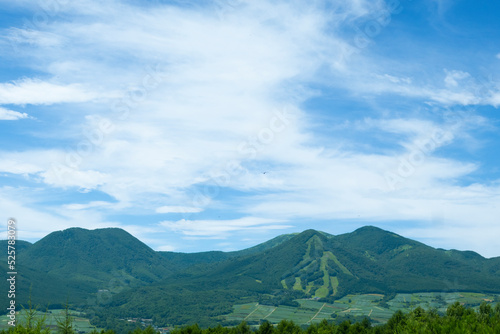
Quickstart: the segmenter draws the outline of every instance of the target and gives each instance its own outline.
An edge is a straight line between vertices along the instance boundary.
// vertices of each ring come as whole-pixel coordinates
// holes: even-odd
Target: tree
[[[366,329],[370,329],[372,326],[370,320],[366,317],[362,320],[361,325]]]
[[[32,286],[30,286],[28,302],[27,304],[28,308],[26,309],[23,305],[22,307],[25,313],[25,317],[24,326],[19,326],[18,330],[24,331],[29,334],[37,333],[38,334],[49,334],[50,332],[46,325],[46,320],[47,316],[44,314],[40,316],[38,309],[38,305],[34,306],[32,303]],[[48,312],[48,306],[47,309]]]
[[[397,310],[393,315],[388,321],[387,326],[392,332],[396,332],[399,328],[405,325],[405,319],[406,317],[401,310]]]
[[[143,330],[143,334],[157,334],[158,332],[158,331],[154,329],[150,324],[148,327]]]
[[[259,328],[257,331],[258,334],[270,334],[274,333],[274,326],[267,321],[264,321],[259,327]]]
[[[496,317],[499,318],[500,318],[500,302],[498,302],[495,307],[494,312]]]
[[[463,316],[465,312],[465,308],[457,301],[448,307],[446,313],[448,317],[459,319]]]
[[[337,329],[337,333],[342,334],[347,334],[349,331],[351,324],[349,320],[345,320],[339,325]]]
[[[483,322],[489,323],[490,318],[493,314],[493,310],[490,304],[485,303],[487,302],[482,302],[479,308],[479,319],[482,323]]]
[[[61,334],[74,334],[75,332],[73,326],[73,318],[71,315],[69,308],[68,302],[67,301],[65,307],[64,311],[63,318],[57,320],[57,324],[58,332]]]
[[[247,334],[252,333],[252,332],[248,324],[244,321],[242,321],[239,325],[235,327],[235,329],[234,333],[237,334]]]
[[[282,320],[278,325],[275,332],[281,334],[298,334],[302,332],[301,328],[292,321],[284,320]]]
[[[335,325],[330,325],[326,319],[324,319],[317,325],[318,331],[318,333],[322,334],[325,333],[332,333],[334,330]]]

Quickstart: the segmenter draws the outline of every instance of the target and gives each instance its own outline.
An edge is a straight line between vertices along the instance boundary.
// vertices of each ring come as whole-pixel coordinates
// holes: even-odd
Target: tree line
[[[477,310],[463,306],[458,301],[447,308],[446,314],[440,315],[435,309],[427,310],[419,307],[407,313],[396,311],[386,324],[373,326],[367,318],[359,322],[352,323],[348,320],[339,323],[335,323],[324,320],[318,323],[307,326],[301,326],[289,320],[283,320],[276,325],[264,321],[259,326],[251,326],[244,321],[233,327],[224,327],[220,325],[215,327],[203,328],[196,324],[174,329],[169,333],[174,334],[328,334],[366,334],[373,333],[377,334],[410,333],[433,333],[473,334],[478,333],[493,334],[500,333],[500,302],[494,308],[489,304],[483,302]],[[62,334],[76,334],[69,311],[66,307],[63,318],[58,321],[57,328],[53,330],[44,325],[44,319],[36,319],[29,314],[23,323],[18,323],[15,327],[0,331],[0,334]],[[151,326],[144,329],[137,328],[128,332],[128,334],[158,334]],[[90,334],[117,334],[113,329],[99,331],[95,330]]]

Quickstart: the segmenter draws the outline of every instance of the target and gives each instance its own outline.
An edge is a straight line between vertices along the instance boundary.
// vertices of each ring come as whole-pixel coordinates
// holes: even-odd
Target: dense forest
[[[265,321],[258,326],[251,327],[245,321],[234,327],[224,327],[220,326],[203,329],[196,324],[171,330],[170,334],[243,334],[247,333],[268,334],[299,334],[303,333],[312,334],[333,333],[331,334],[368,333],[455,333],[460,334],[471,333],[500,333],[500,303],[493,308],[488,304],[484,303],[476,310],[464,306],[457,302],[449,306],[445,315],[440,315],[434,310],[425,310],[419,307],[406,314],[400,311],[396,311],[386,324],[373,327],[368,319],[353,323],[348,320],[338,323],[323,321],[317,324],[312,324],[306,327],[297,325],[292,321],[284,320],[275,326]],[[43,319],[36,321],[29,317],[16,326],[0,332],[0,334],[50,334],[54,331],[61,334],[75,334],[69,313],[59,321],[56,329],[52,330],[44,325]],[[144,329],[137,328],[128,332],[130,334],[156,334],[155,330],[151,326]],[[96,330],[90,334],[116,334],[114,330],[100,331]]]
[[[113,228],[90,230],[75,228],[54,232],[33,244],[20,241],[18,286],[31,286],[33,302],[39,305],[49,305],[48,309],[59,309],[68,300],[74,310],[85,313],[95,327],[113,329],[121,334],[130,332],[129,324],[119,319],[136,318],[149,318],[156,326],[165,327],[183,326],[197,323],[204,328],[211,326],[237,326],[242,319],[248,320],[249,326],[260,325],[253,319],[228,317],[239,304],[255,303],[264,306],[301,308],[300,300],[316,300],[321,303],[333,304],[348,295],[367,294],[384,295],[382,300],[373,300],[373,305],[385,309],[384,322],[392,313],[388,303],[399,293],[420,293],[463,292],[500,294],[500,257],[487,259],[474,252],[438,249],[372,226],[364,226],[352,232],[334,236],[316,230],[307,230],[301,233],[280,236],[251,248],[234,252],[206,252],[189,254],[154,251],[124,230]],[[29,289],[21,289],[16,297],[17,305],[26,305]],[[8,283],[5,279],[0,286],[8,292]],[[276,323],[283,319],[296,319],[284,316],[280,319],[267,319]],[[7,273],[6,263],[0,263],[0,269]],[[0,242],[0,247],[6,247],[5,241]]]

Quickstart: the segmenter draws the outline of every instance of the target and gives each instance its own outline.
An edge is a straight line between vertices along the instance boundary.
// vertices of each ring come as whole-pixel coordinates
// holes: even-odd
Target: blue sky
[[[331,1],[252,1],[236,0],[198,1],[0,1],[0,211],[6,220],[14,216],[18,221],[20,239],[35,241],[51,232],[75,226],[87,228],[122,227],[156,250],[192,251],[243,249],[281,234],[313,228],[337,235],[365,225],[375,225],[440,248],[472,249],[487,257],[499,256],[500,178],[499,137],[500,73],[500,4],[493,1],[396,0],[386,1],[345,0]]]

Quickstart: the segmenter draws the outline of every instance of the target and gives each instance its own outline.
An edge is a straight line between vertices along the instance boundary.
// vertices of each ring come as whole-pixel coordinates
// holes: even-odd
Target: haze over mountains
[[[233,303],[253,301],[271,305],[294,305],[297,298],[313,298],[330,301],[352,293],[376,293],[386,295],[397,292],[449,291],[500,292],[500,257],[487,259],[474,252],[436,249],[424,244],[372,226],[367,226],[350,233],[335,236],[313,230],[307,230],[298,234],[283,235],[251,248],[234,252],[207,252],[187,254],[155,251],[123,230],[115,228],[88,230],[77,228],[54,232],[35,243],[18,242],[19,302],[26,302],[30,285],[33,299],[36,304],[60,304],[69,299],[70,304],[84,308],[90,306],[89,299],[106,295],[106,301],[91,305],[101,307],[95,316],[100,320],[129,316],[152,318],[160,324],[181,324],[191,322],[209,322],[230,312]]]

